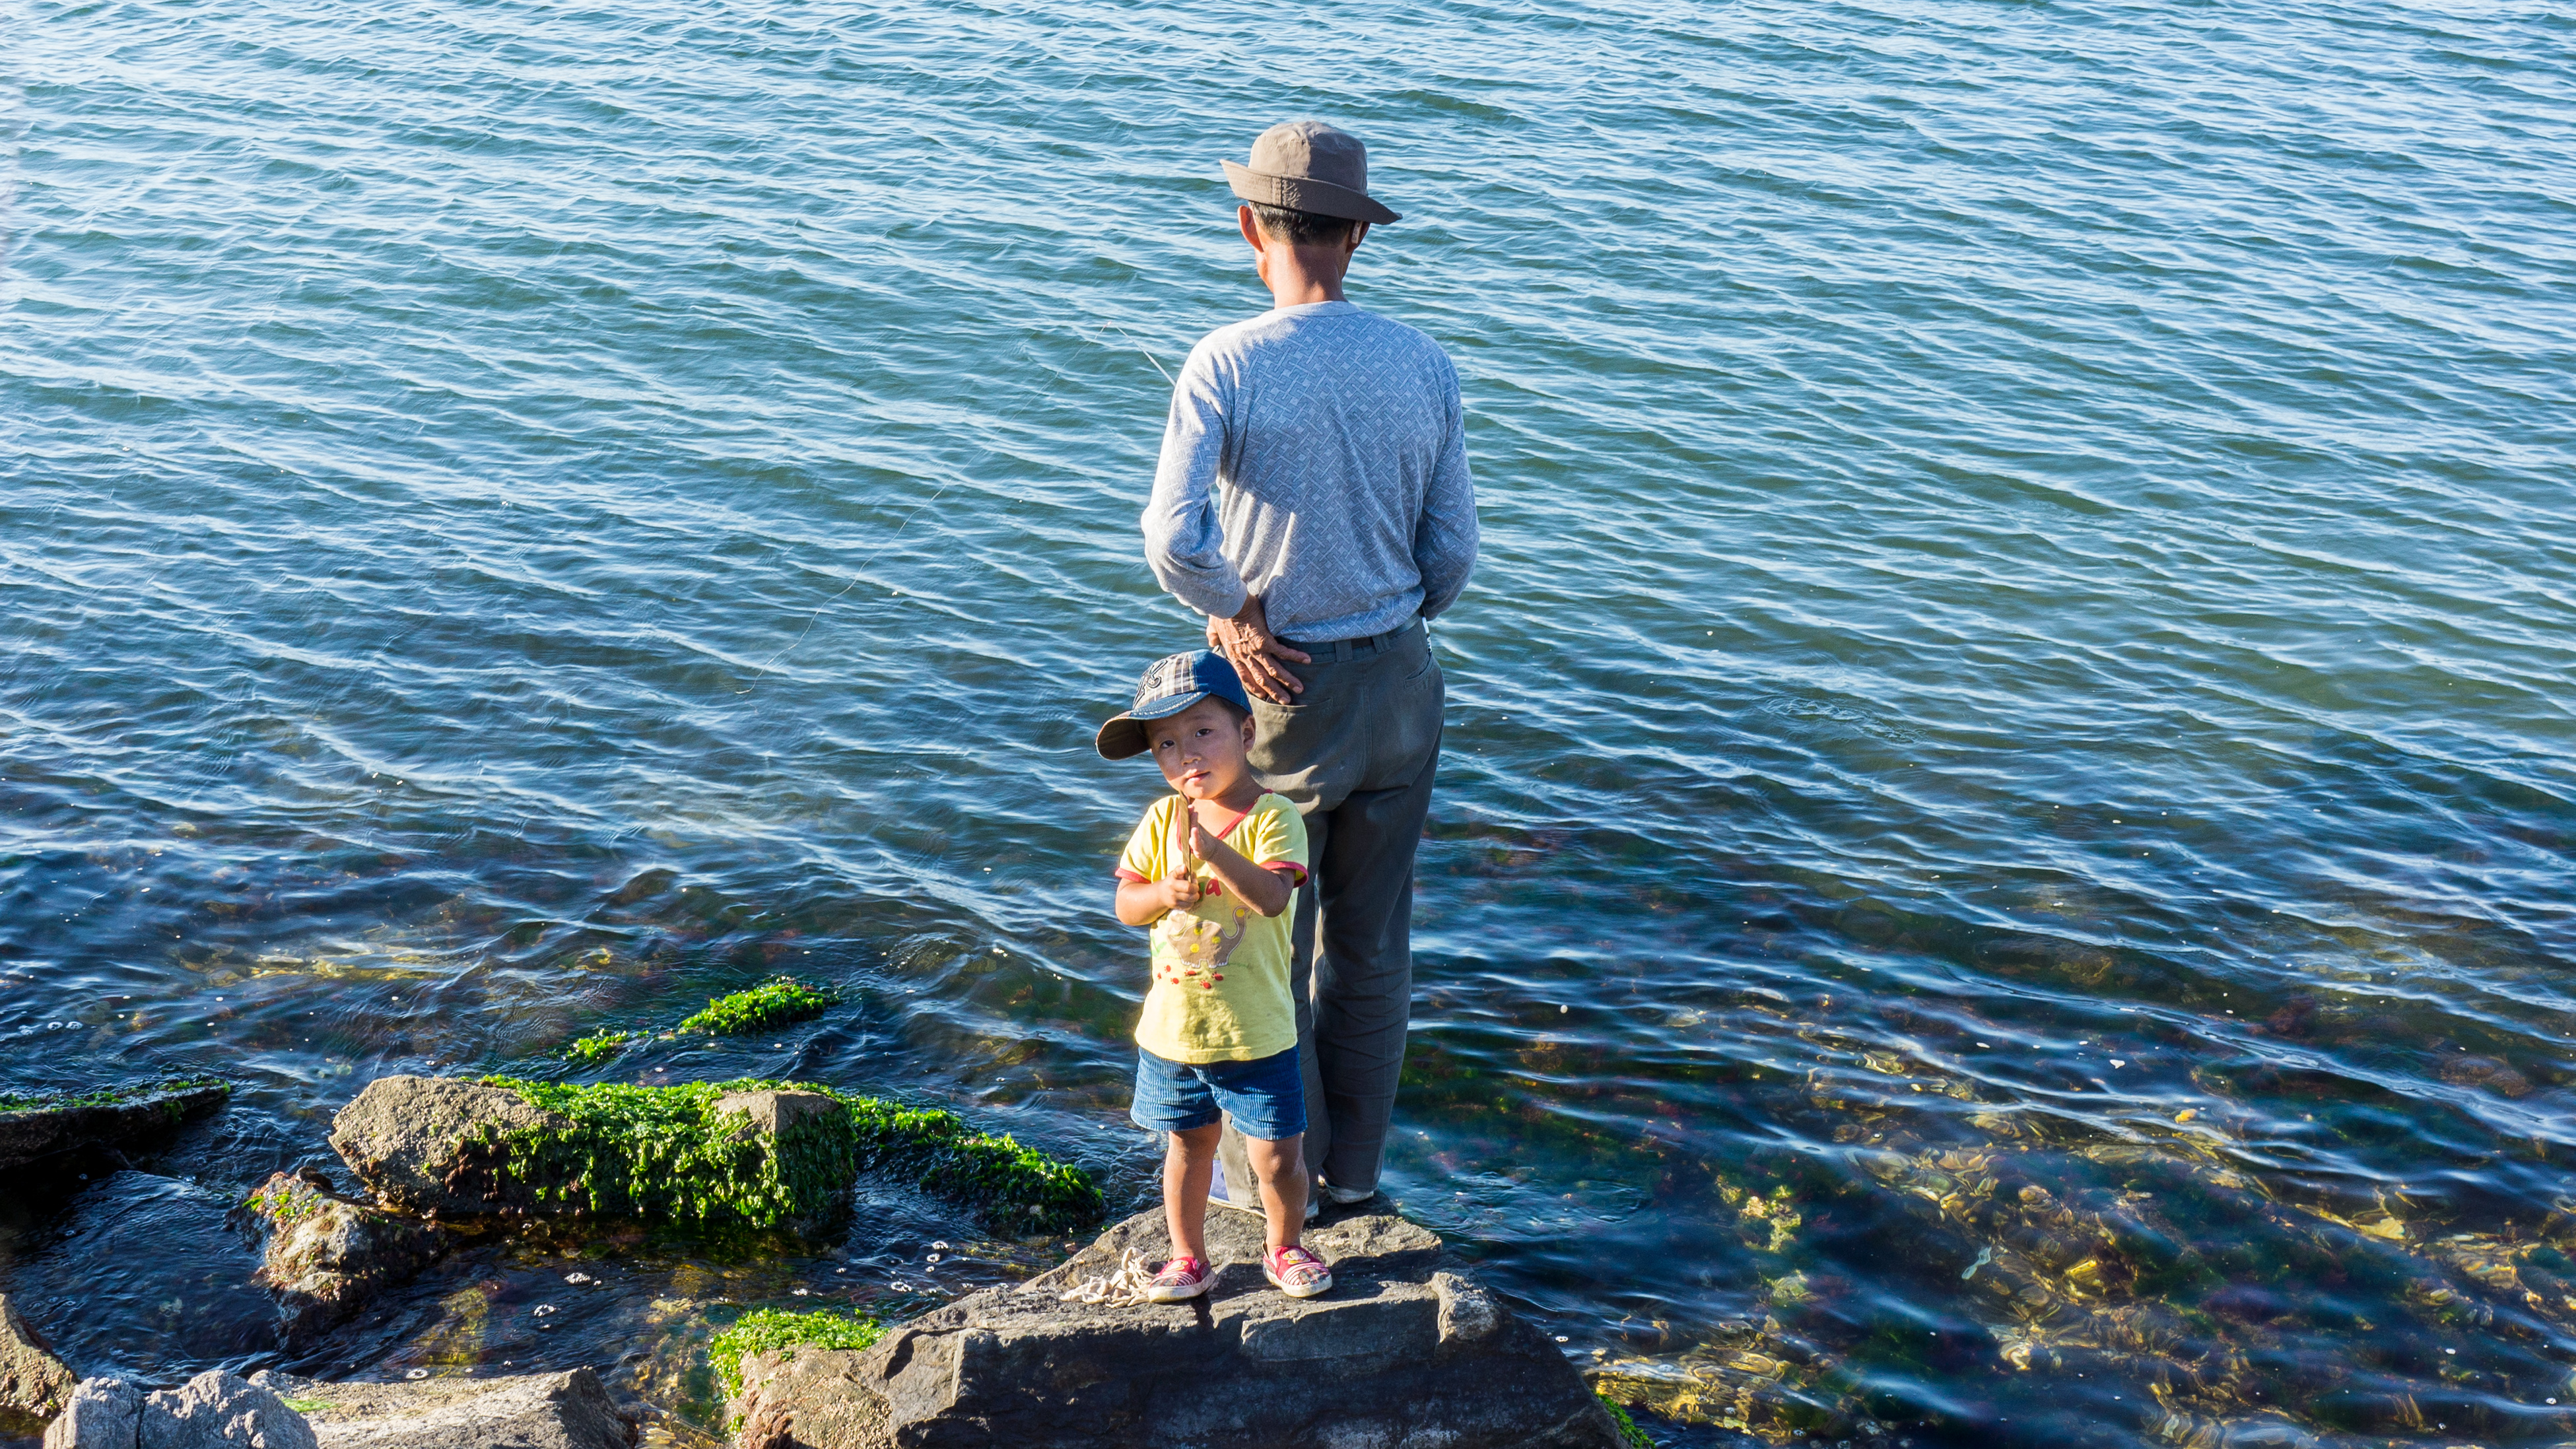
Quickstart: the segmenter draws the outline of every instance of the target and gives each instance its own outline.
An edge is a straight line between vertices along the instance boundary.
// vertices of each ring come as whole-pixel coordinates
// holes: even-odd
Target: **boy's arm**
[[[1265,917],[1277,917],[1292,901],[1296,884],[1284,871],[1293,870],[1300,876],[1304,870],[1287,861],[1272,867],[1256,864],[1224,841],[1209,834],[1192,822],[1192,847],[1219,878],[1243,900]]]
[[[1199,892],[1195,881],[1187,876],[1158,881],[1122,876],[1115,895],[1114,907],[1118,920],[1129,926],[1149,926],[1174,909],[1197,902]]]

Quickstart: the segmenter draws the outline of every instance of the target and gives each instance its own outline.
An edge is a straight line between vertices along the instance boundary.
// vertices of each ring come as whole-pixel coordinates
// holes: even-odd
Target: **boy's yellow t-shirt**
[[[1165,1060],[1188,1064],[1258,1060],[1297,1046],[1290,972],[1295,895],[1277,917],[1266,917],[1234,895],[1203,860],[1188,861],[1201,885],[1217,889],[1193,906],[1168,912],[1150,928],[1152,981],[1135,1034],[1137,1045]],[[1302,818],[1285,796],[1265,794],[1219,837],[1259,867],[1281,867],[1300,888],[1306,880],[1309,850]],[[1116,873],[1123,879],[1152,882],[1177,874],[1187,845],[1176,834],[1183,797],[1168,794],[1145,813],[1122,856]]]

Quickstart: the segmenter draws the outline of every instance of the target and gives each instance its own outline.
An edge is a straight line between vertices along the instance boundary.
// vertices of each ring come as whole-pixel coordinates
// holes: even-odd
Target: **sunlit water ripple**
[[[2576,398],[2576,15],[2557,5],[1967,3],[727,6],[37,2],[5,20],[19,138],[0,357],[0,1025],[13,1087],[211,1069],[243,1085],[236,1107],[168,1152],[22,1190],[0,1227],[0,1281],[88,1372],[275,1362],[279,1342],[226,1211],[275,1166],[324,1161],[327,1114],[380,1073],[543,1068],[572,1035],[675,1014],[777,970],[845,986],[847,1007],[779,1036],[651,1058],[677,1074],[794,1074],[955,1107],[1103,1172],[1122,1206],[1147,1200],[1152,1149],[1122,1118],[1141,946],[1106,910],[1106,868],[1149,783],[1091,755],[1091,724],[1190,624],[1144,577],[1134,528],[1175,363],[1198,334],[1259,307],[1215,165],[1271,119],[1320,113],[1370,138],[1377,186],[1408,218],[1366,246],[1354,296],[1430,331],[1460,362],[1487,541],[1473,590],[1436,632],[1453,708],[1419,904],[1417,1026],[1390,1185],[1674,1443],[1797,1436],[1972,1444],[2500,1442],[2576,1438],[2575,942]],[[608,1362],[661,1403],[704,1409],[707,1322],[793,1293],[901,1312],[1048,1260],[885,1189],[830,1248],[617,1242],[584,1298],[557,1281],[578,1243],[480,1249],[336,1341],[339,1371]]]

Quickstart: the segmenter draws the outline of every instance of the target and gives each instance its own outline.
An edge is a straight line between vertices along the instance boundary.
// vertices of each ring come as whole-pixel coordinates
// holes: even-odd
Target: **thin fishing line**
[[[1129,334],[1113,320],[1104,319],[1105,324],[1116,330],[1141,352],[1163,377],[1167,384],[1177,387],[1177,382],[1148,349]]]

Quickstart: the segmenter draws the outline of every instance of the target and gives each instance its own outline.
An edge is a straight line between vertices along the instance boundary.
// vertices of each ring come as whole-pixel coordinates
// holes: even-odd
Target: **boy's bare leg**
[[[1202,1127],[1168,1133],[1163,1178],[1163,1191],[1168,1229],[1176,1254],[1209,1262],[1204,1226],[1221,1124],[1212,1122]]]
[[[1273,1249],[1299,1244],[1309,1184],[1303,1149],[1303,1134],[1273,1141],[1243,1138],[1248,1162],[1257,1180],[1266,1221],[1266,1246]],[[1204,1175],[1201,1179],[1200,1212],[1204,1212]]]

